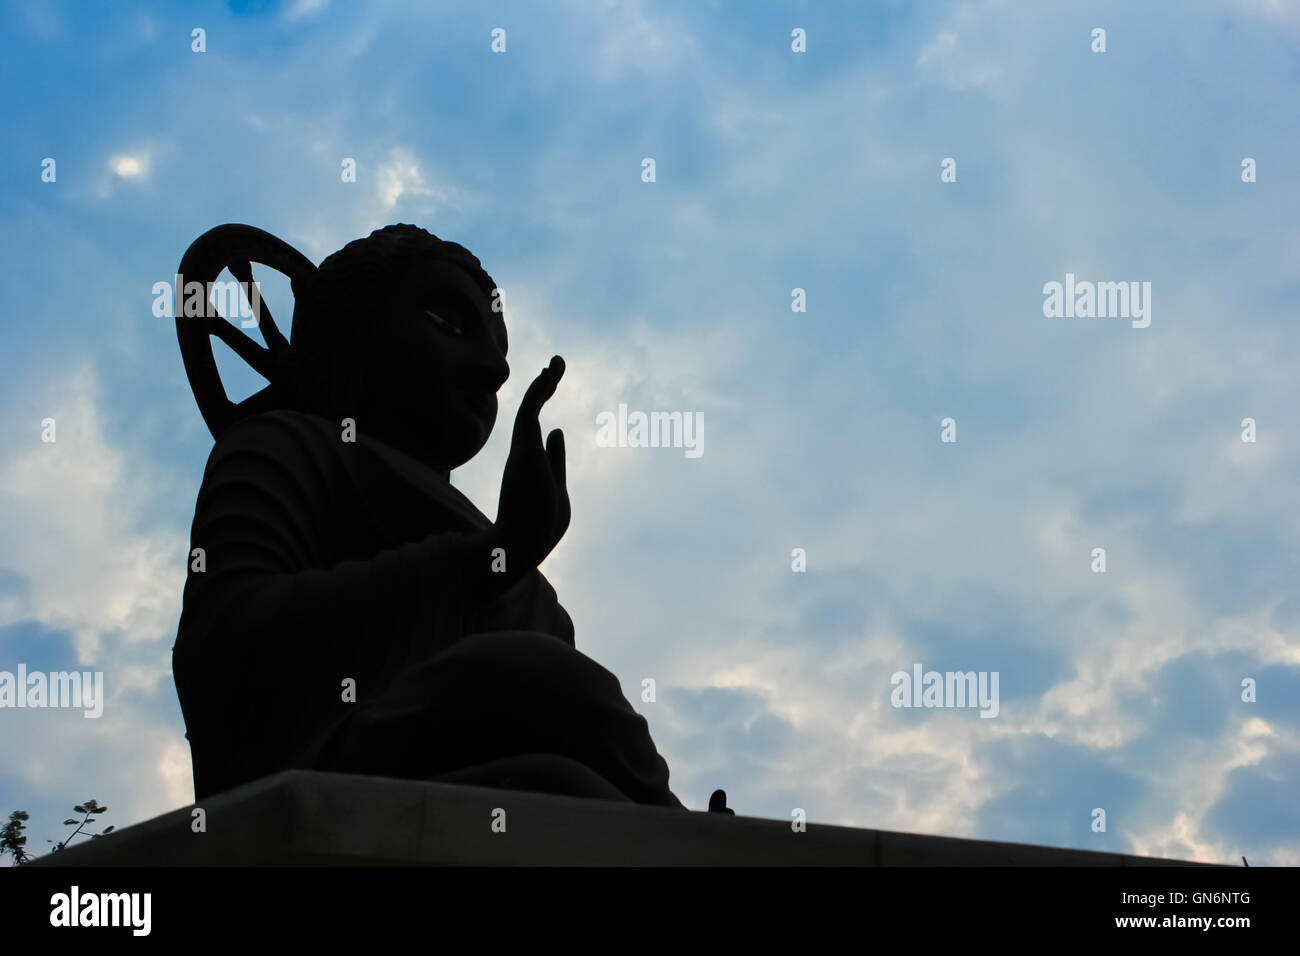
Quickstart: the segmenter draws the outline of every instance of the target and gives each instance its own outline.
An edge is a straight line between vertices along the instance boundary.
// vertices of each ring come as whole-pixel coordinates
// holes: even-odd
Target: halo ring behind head
[[[277,387],[288,386],[280,372],[292,366],[285,360],[289,348],[266,308],[260,308],[257,322],[268,347],[262,347],[231,324],[210,304],[206,293],[223,269],[229,268],[242,282],[251,280],[250,262],[265,264],[289,277],[296,293],[316,271],[316,266],[292,246],[268,232],[249,225],[229,223],[215,227],[197,238],[187,249],[180,263],[174,299],[177,334],[186,374],[201,414],[215,439],[237,419],[266,408]],[[238,405],[228,398],[217,368],[210,340],[215,334],[272,384]],[[184,289],[194,282],[203,283],[205,313],[201,316],[184,316]]]

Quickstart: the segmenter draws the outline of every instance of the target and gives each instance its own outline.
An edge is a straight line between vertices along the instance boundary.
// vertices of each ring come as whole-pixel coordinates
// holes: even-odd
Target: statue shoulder
[[[295,484],[312,480],[323,470],[331,470],[331,460],[339,455],[341,445],[339,428],[331,422],[314,415],[292,410],[274,410],[243,418],[229,426],[216,441],[209,455],[204,471],[204,484],[220,476],[261,475],[267,477],[276,474],[295,479]]]
[[[296,445],[322,446],[337,443],[341,430],[330,422],[315,415],[292,410],[275,410],[257,414],[238,420],[226,429],[217,440],[210,455],[210,461],[232,454],[252,450],[260,450],[292,454]]]

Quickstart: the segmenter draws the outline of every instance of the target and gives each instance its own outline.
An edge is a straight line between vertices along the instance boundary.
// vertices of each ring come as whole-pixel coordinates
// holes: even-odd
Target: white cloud
[[[147,176],[149,169],[149,160],[147,154],[132,155],[128,154],[120,154],[110,158],[108,162],[109,167],[115,175],[122,179],[141,179]]]
[[[284,13],[285,19],[292,21],[310,18],[321,14],[328,6],[330,0],[294,0],[293,5]]]
[[[425,216],[433,216],[443,205],[454,205],[459,194],[453,187],[433,186],[428,183],[413,150],[408,147],[395,147],[389,150],[387,160],[379,164],[376,174],[376,194],[382,210],[386,213],[396,209],[400,201]],[[415,199],[427,200],[422,203],[410,204]]]
[[[111,154],[104,162],[104,172],[86,182],[84,192],[79,188],[74,186],[74,195],[93,195],[102,201],[114,196],[119,187],[129,184],[137,185],[149,182],[156,162],[155,150],[151,148],[137,148]]]
[[[1294,0],[1237,0],[1237,6],[1244,11],[1275,22],[1293,29],[1300,29],[1300,6],[1295,5]]]
[[[26,588],[0,604],[0,627],[25,621],[72,634],[76,660],[22,661],[34,669],[102,671],[105,699],[102,717],[86,720],[79,711],[40,709],[5,712],[6,733],[0,736],[0,760],[18,783],[11,795],[32,812],[33,850],[44,853],[43,837],[59,835],[51,811],[64,814],[75,803],[92,795],[111,808],[105,822],[123,826],[161,813],[193,800],[188,751],[173,694],[169,657],[181,604],[188,536],[185,528],[148,528],[148,510],[160,484],[150,461],[128,457],[107,435],[102,388],[92,365],[82,362],[35,390],[5,419],[6,457],[0,465],[0,566],[9,565],[25,579]],[[55,442],[40,441],[43,418],[55,419]],[[2,647],[6,670],[16,665],[11,648]],[[159,701],[173,720],[159,721]]]
[[[915,65],[922,75],[938,77],[950,90],[961,91],[972,88],[988,88],[996,84],[1003,76],[1003,70],[997,63],[997,51],[1000,45],[993,42],[988,28],[988,18],[985,11],[974,12],[971,7],[962,7],[950,23],[919,51]]]
[[[7,561],[19,561],[17,569],[29,583],[23,602],[10,607],[0,626],[30,617],[51,628],[72,631],[81,663],[101,662],[105,637],[120,633],[127,640],[162,640],[175,630],[185,569],[184,537],[134,530],[148,503],[144,495],[150,484],[140,473],[148,464],[129,460],[106,439],[97,378],[91,366],[82,363],[61,380],[49,383],[27,406],[40,414],[23,419],[11,415],[6,432],[14,437],[11,457],[0,468],[0,497]],[[56,442],[41,442],[41,419],[54,418]]]
[[[156,20],[144,13],[137,13],[135,20],[136,39],[139,44],[147,44],[152,42],[159,36],[160,28]]]

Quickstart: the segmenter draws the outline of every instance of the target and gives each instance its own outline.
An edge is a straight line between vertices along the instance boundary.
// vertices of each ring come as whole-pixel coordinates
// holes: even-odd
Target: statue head
[[[242,282],[251,282],[251,261],[267,263],[290,277],[295,298],[291,342],[284,339],[265,305],[259,303],[259,328],[268,346],[264,349],[219,316],[184,318],[177,298],[177,331],[191,386],[214,438],[240,416],[290,406],[337,421],[353,418],[359,434],[382,440],[444,473],[467,462],[485,445],[497,417],[496,393],[508,376],[506,332],[495,284],[469,250],[407,223],[387,226],[348,244],[316,266],[283,241],[250,225],[228,224],[208,231],[189,247],[179,269],[186,282],[212,283],[225,267]],[[219,336],[272,384],[237,405],[227,399],[212,357],[209,335]]]
[[[413,225],[399,224],[378,229],[326,258],[305,283],[296,283],[292,346],[298,357],[301,408],[337,421],[353,417],[360,432],[382,439],[443,472],[464,464],[485,445],[497,417],[497,391],[508,377],[506,330],[494,282],[470,251]]]

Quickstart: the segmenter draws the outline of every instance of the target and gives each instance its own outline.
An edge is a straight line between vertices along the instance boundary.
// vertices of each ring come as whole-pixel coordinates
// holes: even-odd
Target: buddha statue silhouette
[[[570,525],[563,435],[557,428],[543,441],[538,417],[566,370],[559,355],[529,384],[516,417],[494,522],[449,483],[449,473],[483,448],[497,417],[497,391],[508,377],[506,330],[492,280],[469,251],[413,225],[391,225],[346,245],[316,267],[288,244],[252,226],[227,223],[197,238],[182,258],[176,300],[177,333],[191,388],[216,441],[204,471],[191,530],[191,560],[172,664],[191,751],[198,800],[283,769],[302,768],[544,791],[682,807],[668,787],[668,768],[614,676],[575,648],[573,624],[538,567]],[[242,334],[207,303],[207,292],[225,267],[242,283],[252,284],[251,262],[267,264],[290,277],[294,300],[291,340],[285,340],[261,298],[252,297],[265,347]],[[228,400],[212,357],[214,334],[271,383],[238,405]],[[203,309],[184,307],[184,288],[203,291]]]

